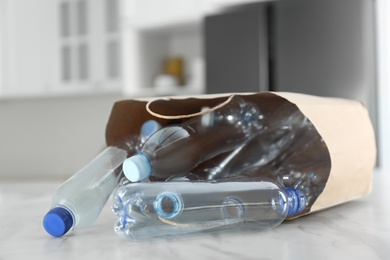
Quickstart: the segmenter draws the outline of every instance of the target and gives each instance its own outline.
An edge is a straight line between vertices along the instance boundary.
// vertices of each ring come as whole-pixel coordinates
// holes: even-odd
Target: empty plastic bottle
[[[257,106],[238,97],[234,97],[229,103],[222,107],[205,116],[193,118],[179,125],[166,127],[161,129],[152,135],[145,143],[142,148],[140,153],[129,158],[123,163],[123,171],[125,175],[130,181],[135,182],[154,176],[162,179],[166,179],[179,174],[187,173],[197,165],[202,162],[222,153],[234,150],[245,142],[261,128],[261,120],[262,116],[259,112]]]
[[[162,128],[161,124],[156,121],[151,119],[144,122],[141,127],[139,135],[131,135],[126,138],[128,139],[123,140],[121,147],[122,147],[127,150],[130,156],[135,154],[139,152],[145,142],[151,135],[157,131]]]
[[[299,146],[303,146],[302,142],[307,143],[312,141],[318,135],[316,131],[308,131],[312,126],[311,122],[301,113],[296,112],[287,116],[276,125],[266,126],[249,140],[230,153],[219,156],[201,164],[191,171],[207,180],[212,180],[231,177],[235,174],[241,174],[244,168],[264,166],[268,164],[276,164],[285,159],[290,153],[295,153]],[[299,139],[302,135],[304,132],[304,140]]]
[[[225,178],[230,178],[238,175],[244,177],[262,176],[278,182],[285,186],[300,190],[305,194],[308,206],[311,206],[323,191],[331,168],[331,163],[328,150],[322,139],[318,134],[311,133],[304,131],[299,138],[297,135],[294,141],[287,149],[280,153],[276,159],[267,165],[255,165],[251,167],[243,168],[240,172],[236,172]]]
[[[127,157],[127,151],[114,147],[108,147],[99,154],[96,158],[70,178],[57,189],[52,201],[52,208],[45,216],[43,220],[43,225],[46,231],[52,236],[59,237],[63,235],[73,228],[82,228],[91,225],[97,218],[110,195],[118,183],[120,176],[120,166]]]
[[[177,182],[125,183],[119,187],[114,196],[113,212],[119,217],[113,229],[118,233],[128,238],[137,240],[148,239],[159,237],[180,235],[203,231],[212,231],[240,229],[244,228],[255,229],[269,229],[278,226],[287,216],[291,216],[303,211],[306,206],[306,198],[300,190],[285,188],[273,181],[257,179],[237,179],[225,182],[191,182],[187,181]]]
[[[290,187],[301,190],[305,195],[307,199],[307,203],[311,205],[323,191],[330,168],[330,159],[329,154],[323,140],[311,122],[301,113],[293,113],[286,118],[282,124],[263,130],[249,141],[230,153],[220,158],[216,158],[202,164],[192,170],[192,174],[200,176],[208,180],[215,180],[240,176],[247,177],[263,176],[279,182],[284,186]]]
[[[92,224],[98,217],[100,213],[122,176],[122,171],[120,166],[127,157],[129,153],[134,154],[138,146],[142,145],[142,141],[147,139],[151,134],[161,127],[157,122],[151,120],[144,123],[141,128],[140,137],[134,136],[133,141],[126,151],[116,147],[109,146],[99,154],[96,158],[83,168],[76,173],[57,189],[52,201],[52,207],[43,220],[43,225],[46,231],[52,236],[59,237],[67,233],[70,229],[83,228]]]
[[[280,155],[281,151],[285,150],[294,138],[294,130],[288,127],[281,128],[273,128],[262,131],[240,146],[233,151],[218,158],[213,159],[200,165],[196,168],[192,170],[192,173],[201,176],[205,179],[210,180],[214,180],[231,177],[236,173],[238,173],[243,169],[249,167],[266,165],[271,162]]]

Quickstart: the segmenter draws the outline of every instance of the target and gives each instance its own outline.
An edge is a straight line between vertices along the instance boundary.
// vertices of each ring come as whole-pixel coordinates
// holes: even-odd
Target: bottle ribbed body
[[[206,182],[202,181],[192,182],[187,181],[177,182],[133,183],[120,186],[114,196],[113,212],[119,217],[114,230],[129,238],[137,240],[165,236],[170,236],[205,231],[216,231],[224,229],[244,228],[269,229],[277,226],[288,216],[303,210],[306,205],[304,195],[298,191],[291,189],[286,189],[278,184],[269,181],[251,180],[228,182]]]

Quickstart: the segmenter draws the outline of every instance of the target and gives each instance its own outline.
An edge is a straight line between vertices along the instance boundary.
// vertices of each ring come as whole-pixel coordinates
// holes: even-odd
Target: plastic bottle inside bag
[[[123,171],[125,175],[130,181],[135,182],[154,176],[162,179],[166,179],[183,173],[187,173],[198,164],[219,154],[233,150],[249,140],[261,127],[261,122],[262,116],[255,104],[245,101],[238,97],[234,97],[231,101],[224,106],[204,116],[193,118],[179,125],[166,127],[161,129],[155,133],[146,141],[141,150],[140,153],[125,160],[123,167]]]
[[[283,150],[285,150],[291,143],[294,138],[294,131],[290,128],[287,127],[283,128],[274,128],[265,130],[251,138],[250,140],[244,143],[233,151],[227,154],[223,154],[223,155],[210,161],[210,163],[206,162],[198,167],[192,170],[192,173],[199,175],[208,180],[214,180],[231,177],[240,170],[246,168],[256,166],[262,166],[271,162],[277,158]]]
[[[220,155],[199,165],[190,173],[206,180],[216,180],[230,178],[234,178],[238,176],[247,177],[263,176],[278,182],[286,187],[290,187],[301,190],[307,198],[308,204],[312,205],[324,189],[330,167],[330,158],[327,151],[327,147],[322,138],[313,125],[303,114],[298,111],[294,112],[286,111],[284,117],[279,113],[278,120],[279,124],[272,124],[272,127],[267,126],[255,136],[232,152]]]
[[[200,232],[213,232],[222,230],[249,229],[267,229],[276,227],[287,217],[303,211],[306,206],[306,198],[300,190],[285,188],[278,184],[268,180],[257,179],[237,179],[225,182],[191,182],[187,181],[177,182],[125,183],[119,187],[114,196],[113,211],[118,218],[114,228],[117,233],[130,239],[139,240],[161,237],[182,235]]]
[[[311,122],[299,112],[287,115],[278,124],[266,127],[253,136],[249,141],[244,143],[232,152],[225,154],[219,156],[201,164],[196,168],[192,170],[192,173],[200,175],[205,179],[210,180],[232,177],[236,174],[241,173],[243,169],[256,166],[259,167],[269,164],[277,164],[280,160],[284,160],[289,152],[295,153],[298,145],[302,145],[301,142],[311,142],[315,135],[311,134],[307,129],[312,126]],[[305,140],[301,140],[301,132],[305,132]]]

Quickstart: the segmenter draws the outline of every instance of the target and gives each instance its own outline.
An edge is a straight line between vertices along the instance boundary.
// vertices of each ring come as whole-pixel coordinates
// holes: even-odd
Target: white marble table
[[[247,233],[234,233],[214,235],[210,234],[191,238],[172,240],[160,240],[152,242],[132,242],[119,237],[113,230],[113,225],[117,217],[110,212],[111,201],[107,204],[98,220],[92,227],[82,230],[72,232],[61,238],[53,238],[46,234],[42,227],[42,218],[50,206],[51,195],[60,183],[46,182],[24,182],[0,181],[0,260],[17,259],[135,259],[253,259],[334,259],[390,259],[390,171],[376,171],[374,175],[374,189],[370,196],[336,207],[291,221],[286,222],[272,230]]]

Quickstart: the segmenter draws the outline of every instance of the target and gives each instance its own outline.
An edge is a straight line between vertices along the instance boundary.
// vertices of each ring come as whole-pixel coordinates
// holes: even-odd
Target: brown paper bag
[[[320,181],[324,183],[324,187],[318,197],[309,205],[305,211],[295,217],[330,207],[370,194],[373,169],[376,161],[376,149],[374,133],[367,110],[360,102],[337,98],[328,98],[292,93],[279,93],[263,92],[261,93],[245,93],[235,94],[258,105],[262,113],[271,113],[276,109],[283,107],[284,111],[299,111],[310,120],[325,143],[325,148],[318,146],[313,146],[299,156],[301,160],[310,160],[310,156],[314,153],[320,154],[324,160],[329,162],[326,170],[320,173]],[[203,107],[215,108],[229,102],[229,99],[233,94],[226,94],[222,95],[205,95],[193,97],[182,97],[150,98],[118,101],[114,105],[106,129],[106,145],[113,145],[124,148],[127,138],[137,134],[143,122],[149,119],[154,119],[164,126],[175,121],[198,115]]]

